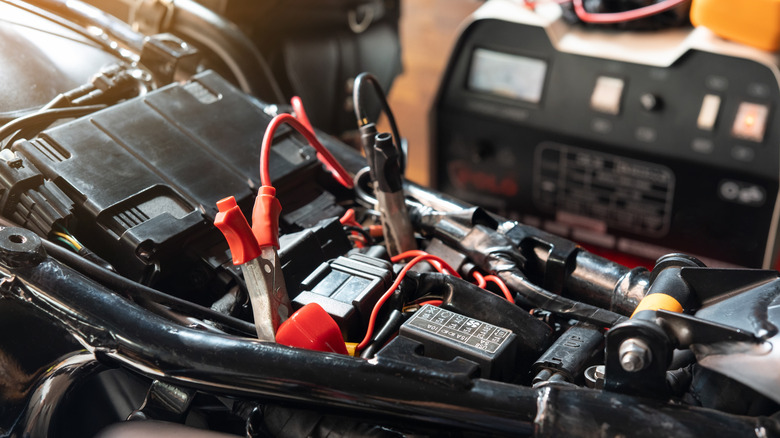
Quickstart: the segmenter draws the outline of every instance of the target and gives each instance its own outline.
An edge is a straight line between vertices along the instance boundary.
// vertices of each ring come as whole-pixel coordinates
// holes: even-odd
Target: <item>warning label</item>
[[[496,352],[504,342],[508,341],[511,331],[495,326],[449,311],[438,308],[434,306],[425,305],[404,325],[410,325],[436,336],[458,342],[492,354]]]

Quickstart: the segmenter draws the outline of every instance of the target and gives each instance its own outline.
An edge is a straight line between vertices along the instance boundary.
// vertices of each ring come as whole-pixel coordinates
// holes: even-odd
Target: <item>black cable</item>
[[[359,127],[370,123],[364,109],[362,98],[362,90],[366,81],[372,84],[376,95],[379,100],[390,125],[396,146],[399,152],[399,162],[402,173],[405,169],[405,155],[401,144],[402,140],[397,126],[395,118],[388,102],[387,97],[378,80],[375,76],[366,72],[362,72],[355,79],[353,89],[353,106]]]
[[[176,297],[164,293],[131,280],[102,267],[46,239],[41,239],[43,246],[47,253],[64,264],[87,276],[115,292],[128,298],[149,301],[165,305],[174,310],[186,313],[193,317],[211,321],[252,337],[256,337],[256,329],[253,324]],[[6,227],[19,227],[18,225],[4,217],[0,216],[0,225]]]
[[[404,314],[396,309],[393,309],[388,318],[379,331],[377,331],[368,347],[362,351],[360,357],[365,358],[372,358],[375,354],[390,338],[393,334],[397,333],[398,329],[405,319],[407,319]]]
[[[353,231],[359,233],[365,240],[366,245],[373,245],[373,239],[368,231],[364,228],[352,225],[343,225],[343,229],[346,231]]]
[[[196,318],[210,320],[251,336],[256,336],[255,325],[185,300],[169,295],[126,278],[89,261],[47,240],[42,240],[46,251],[56,259],[116,292],[129,298],[146,300],[165,305],[174,310],[184,312]]]
[[[59,119],[81,117],[87,115],[102,109],[106,108],[106,105],[92,105],[70,108],[55,108],[41,111],[25,116],[16,119],[0,127],[0,141],[10,136],[19,130],[24,129],[30,126],[47,126]],[[2,148],[7,148],[11,144],[10,142]]]

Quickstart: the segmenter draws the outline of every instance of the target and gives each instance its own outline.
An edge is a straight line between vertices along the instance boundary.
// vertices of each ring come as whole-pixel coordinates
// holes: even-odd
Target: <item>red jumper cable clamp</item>
[[[250,226],[232,196],[221,200],[217,204],[219,210],[214,223],[224,235],[230,247],[234,264],[241,266],[253,311],[258,338],[263,341],[274,342],[276,332],[280,325],[291,313],[291,305],[288,297],[277,251],[278,245],[278,217],[281,207],[276,199],[273,187],[263,186],[260,191],[253,216],[254,230]]]

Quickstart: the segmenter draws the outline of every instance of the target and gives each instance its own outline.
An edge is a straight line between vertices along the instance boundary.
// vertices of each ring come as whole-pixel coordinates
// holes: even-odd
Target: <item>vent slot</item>
[[[71,154],[66,150],[54,142],[50,142],[48,138],[44,137],[40,137],[29,142],[31,143],[39,153],[51,161],[57,163],[62,162],[70,158]]]
[[[113,217],[116,222],[125,230],[127,230],[139,225],[149,220],[151,218],[138,208],[136,206],[121,212],[117,214]]]
[[[193,82],[188,83],[183,86],[183,89],[189,93],[194,97],[201,103],[206,105],[214,103],[220,100],[223,97],[219,94],[213,92],[207,88],[201,83],[196,81],[191,81]]]

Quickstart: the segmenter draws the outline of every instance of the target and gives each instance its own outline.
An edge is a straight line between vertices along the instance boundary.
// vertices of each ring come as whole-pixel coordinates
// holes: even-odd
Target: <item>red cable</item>
[[[372,337],[379,311],[384,303],[390,298],[395,290],[400,284],[407,273],[418,263],[424,260],[434,260],[440,263],[443,267],[451,272],[456,272],[445,261],[436,256],[425,253],[415,257],[408,263],[404,267],[398,275],[396,279],[390,287],[380,299],[376,303],[371,313],[366,334],[364,338],[356,348],[357,353],[361,351],[368,345]]]
[[[484,289],[486,287],[487,283],[486,279],[485,278],[482,274],[477,271],[474,271],[473,274],[472,274],[477,283],[477,286]]]
[[[357,237],[353,241],[356,247],[359,248],[363,248],[367,245],[366,244],[364,237],[364,236],[358,232],[352,231],[351,230],[350,237]]]
[[[667,0],[662,2],[628,11],[611,13],[590,13],[586,11],[583,4],[583,0],[572,0],[572,2],[575,13],[579,19],[586,23],[607,24],[612,24],[636,20],[648,17],[668,10],[690,0]]]
[[[312,131],[307,128],[304,123],[289,114],[279,114],[272,119],[267,128],[262,141],[260,163],[260,174],[262,186],[272,186],[270,176],[269,167],[270,149],[271,149],[276,129],[281,125],[286,123],[305,137],[308,142],[317,152],[318,159],[330,169],[337,181],[349,189],[353,188],[352,179],[346,171],[330,152],[321,144]]]
[[[299,96],[293,96],[291,99],[291,103],[293,110],[295,114],[295,118],[301,121],[310,131],[314,132],[313,126],[310,122],[305,111],[302,100]]]
[[[309,120],[302,102],[301,98],[297,96],[293,96],[291,99],[291,104],[295,114],[295,118],[302,122],[313,134],[315,132],[313,126]],[[331,172],[335,179],[341,184],[349,189],[353,188],[352,181],[348,174],[344,173],[343,174],[329,164],[318,151],[317,156],[319,161],[323,163],[328,171]]]
[[[484,277],[485,280],[493,283],[497,285],[504,295],[508,302],[515,304],[515,302],[511,292],[501,278],[497,276],[493,275],[489,275]]]
[[[371,237],[378,238],[383,236],[384,234],[382,225],[370,225],[369,228],[369,233]]]
[[[435,306],[440,306],[443,302],[443,300],[427,300],[429,301],[425,301],[418,303],[418,306],[421,307],[427,304]]]
[[[421,250],[409,250],[392,257],[391,258],[392,263],[397,263],[405,259],[411,258],[423,255],[430,255],[426,252]],[[456,271],[447,269],[440,263],[435,260],[429,260],[429,262],[438,272],[452,275],[458,278],[462,278]]]
[[[355,211],[352,209],[348,209],[345,213],[339,220],[342,225],[349,225],[358,227],[363,228],[361,224],[356,221],[355,216]]]

